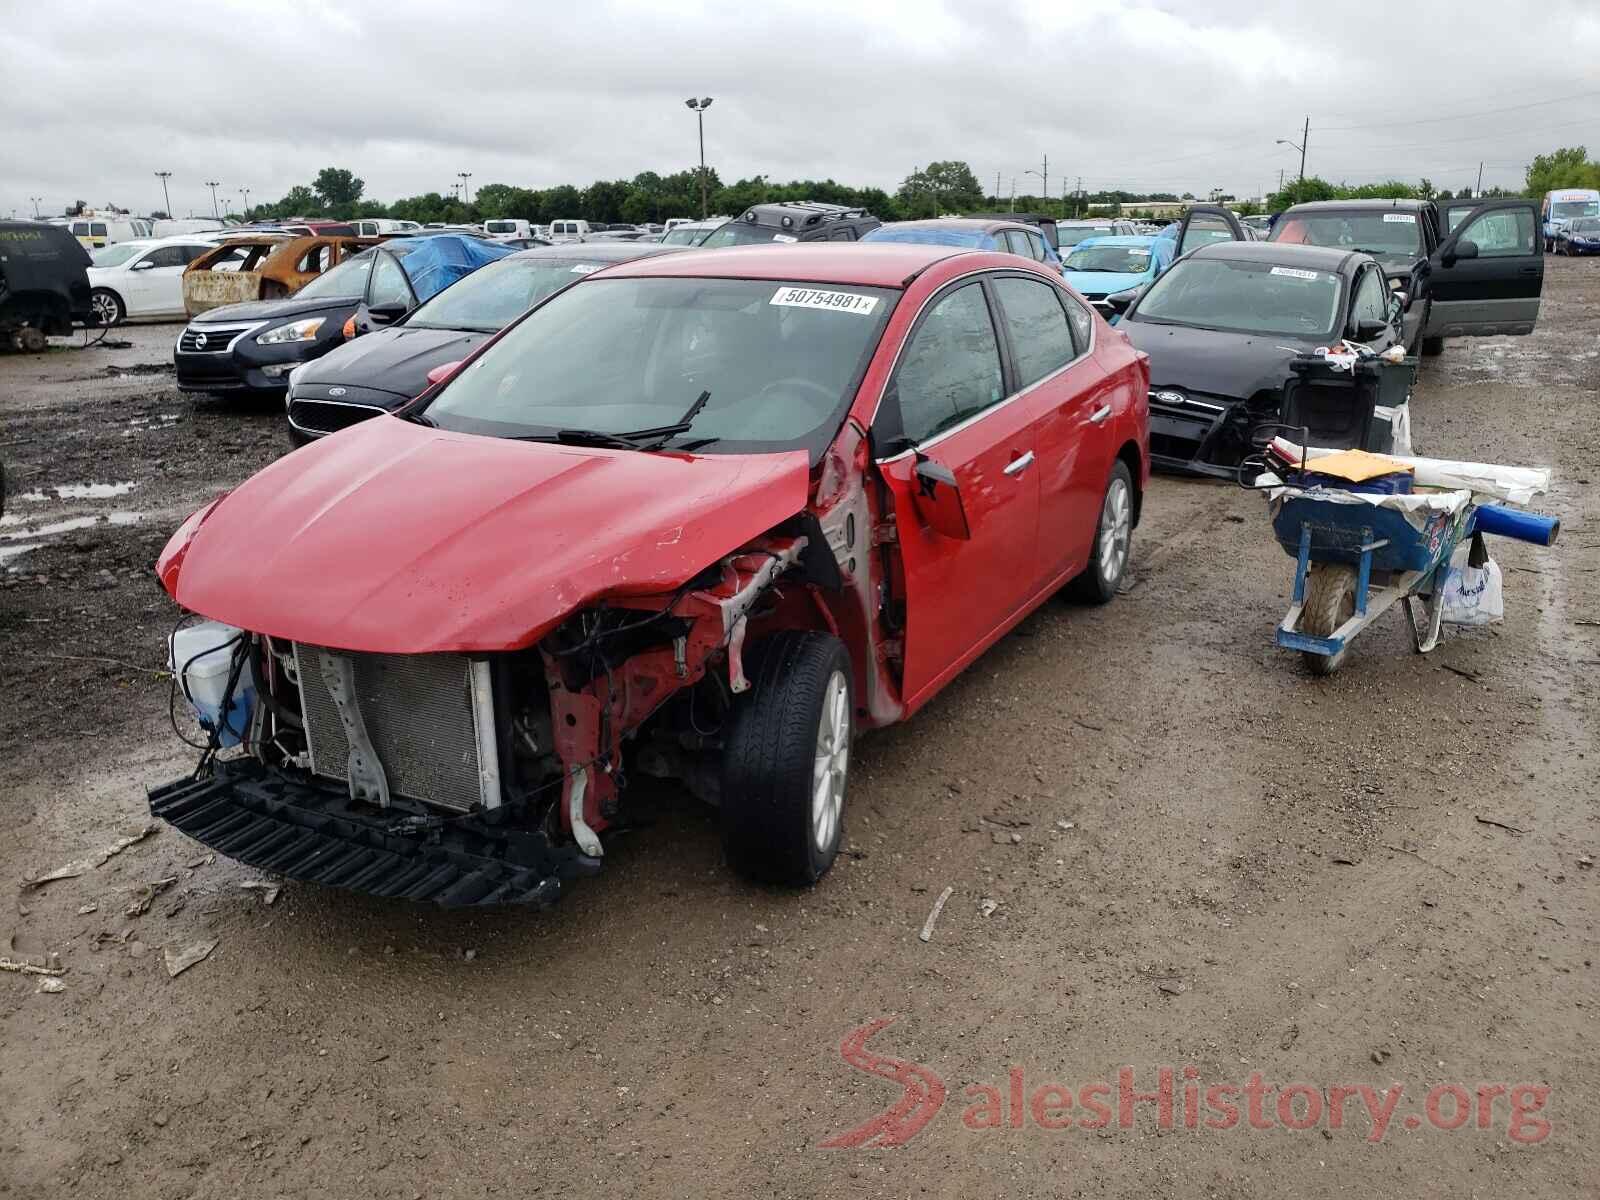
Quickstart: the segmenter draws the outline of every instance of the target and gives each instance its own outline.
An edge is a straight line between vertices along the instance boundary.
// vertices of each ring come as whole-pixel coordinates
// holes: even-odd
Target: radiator
[[[457,811],[499,806],[498,767],[489,664],[453,654],[384,655],[334,651],[353,663],[357,698],[369,740],[384,769],[390,793]],[[340,783],[347,780],[349,746],[345,728],[320,668],[321,647],[296,643],[295,657],[312,772]]]

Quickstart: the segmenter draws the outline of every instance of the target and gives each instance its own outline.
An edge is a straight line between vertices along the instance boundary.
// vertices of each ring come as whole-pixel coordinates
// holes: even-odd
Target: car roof
[[[1274,265],[1295,266],[1338,272],[1352,261],[1370,257],[1366,253],[1346,248],[1312,246],[1296,243],[1253,241],[1212,242],[1189,253],[1186,258],[1222,259]]]
[[[1081,227],[1112,226],[1126,218],[1111,218],[1090,218],[1061,220],[1057,222],[1058,227]]]
[[[589,242],[539,246],[520,251],[508,257],[533,260],[552,259],[564,261],[581,260],[600,262],[625,262],[654,255],[684,252],[690,247],[649,242],[613,241],[609,242]]]
[[[1419,212],[1429,202],[1412,199],[1397,199],[1361,199],[1306,202],[1292,206],[1287,212],[1291,214],[1325,212],[1358,211],[1400,211]]]
[[[606,277],[697,277],[850,284],[900,289],[912,278],[937,262],[957,255],[975,254],[994,259],[993,253],[919,243],[815,242],[786,244],[762,244],[705,250],[697,249],[666,257],[635,261],[607,271]]]
[[[1013,228],[1028,232],[1038,232],[1035,228],[1022,221],[994,218],[955,217],[951,218],[935,218],[887,223],[883,229],[949,229],[988,232],[998,229]]]

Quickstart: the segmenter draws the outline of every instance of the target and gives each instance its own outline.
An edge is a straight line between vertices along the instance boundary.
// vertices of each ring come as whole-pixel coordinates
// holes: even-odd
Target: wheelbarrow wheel
[[[1308,569],[1306,598],[1299,622],[1299,631],[1317,637],[1328,638],[1355,614],[1357,574],[1353,567],[1334,564],[1315,564]],[[1307,668],[1315,675],[1330,675],[1342,664],[1348,650],[1347,646],[1336,654],[1325,655],[1302,651]]]

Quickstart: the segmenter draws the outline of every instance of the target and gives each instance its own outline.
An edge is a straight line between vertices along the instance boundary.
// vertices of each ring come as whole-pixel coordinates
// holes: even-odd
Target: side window
[[[841,241],[852,241],[856,240],[855,232],[852,226],[843,226],[834,229],[829,233],[828,240]]]
[[[92,222],[89,227],[89,232],[90,236],[101,237],[107,236],[107,225],[102,222]]]
[[[1031,253],[1027,243],[1026,235],[1020,231],[1014,230],[1005,230],[1004,235],[1007,250],[1011,253],[1020,255],[1024,257],[1031,257]]]
[[[1065,313],[1055,288],[1046,283],[1012,276],[1000,278],[994,281],[1016,366],[1019,388],[1027,387],[1062,367],[1076,356]]]
[[[1064,295],[1060,298],[1066,310],[1077,354],[1086,353],[1090,348],[1092,339],[1093,319],[1091,312],[1073,296]]]
[[[295,269],[300,272],[319,273],[325,271],[332,265],[334,248],[331,243],[323,243],[312,248],[304,255]]]
[[[1183,239],[1177,251],[1180,255],[1201,246],[1217,241],[1226,241],[1233,240],[1233,234],[1227,223],[1222,217],[1211,214],[1192,214],[1183,232]]]
[[[1387,322],[1388,312],[1381,270],[1369,269],[1364,271],[1358,284],[1353,306],[1353,317],[1356,322]]]
[[[903,354],[894,384],[904,436],[918,443],[998,402],[1005,394],[998,344],[981,284],[969,283],[942,298],[927,313]]]
[[[190,259],[187,253],[187,247],[177,246],[167,246],[158,248],[150,252],[145,259],[153,268],[169,268],[186,266]]]
[[[1044,238],[1040,235],[1030,233],[1026,235],[1032,256],[1036,261],[1045,262],[1047,257]]]
[[[412,304],[412,295],[403,270],[397,260],[391,254],[381,253],[377,257],[372,270],[367,302],[369,306],[408,305]]]
[[[1535,254],[1533,214],[1527,206],[1493,211],[1481,215],[1462,230],[1460,240],[1469,240],[1477,244],[1479,257],[1502,257]]]

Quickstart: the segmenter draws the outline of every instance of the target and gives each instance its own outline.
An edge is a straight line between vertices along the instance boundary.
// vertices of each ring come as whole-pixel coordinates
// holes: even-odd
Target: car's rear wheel
[[[1329,638],[1354,614],[1357,573],[1352,567],[1334,564],[1315,564],[1308,569],[1306,597],[1298,624],[1298,631],[1320,638]],[[1343,663],[1348,650],[1347,646],[1335,654],[1325,655],[1306,651],[1302,652],[1307,668],[1315,675],[1331,675]]]
[[[1125,462],[1117,460],[1105,490],[1088,563],[1085,568],[1068,586],[1074,597],[1093,604],[1105,604],[1115,596],[1125,574],[1130,556],[1134,506],[1132,474]]]
[[[728,721],[723,760],[721,807],[724,846],[730,863],[743,874],[767,882],[802,885],[813,883],[831,867],[841,841],[854,713],[851,664],[843,643],[829,634],[786,630],[751,646],[744,657],[751,689],[735,699]]]
[[[1436,357],[1442,354],[1445,346],[1445,337],[1440,336],[1436,337],[1425,337],[1421,339],[1420,347],[1422,356],[1427,357]]]
[[[92,309],[100,326],[109,326],[119,324],[126,319],[126,311],[124,303],[115,292],[104,288],[94,288],[91,293],[90,301]]]

